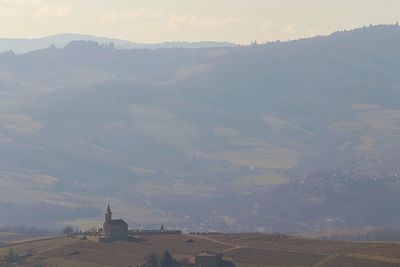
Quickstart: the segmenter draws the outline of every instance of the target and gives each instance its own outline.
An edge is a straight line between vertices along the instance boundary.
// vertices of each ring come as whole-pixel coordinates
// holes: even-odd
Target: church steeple
[[[105,214],[105,223],[107,224],[111,222],[112,220],[112,214],[109,203]]]

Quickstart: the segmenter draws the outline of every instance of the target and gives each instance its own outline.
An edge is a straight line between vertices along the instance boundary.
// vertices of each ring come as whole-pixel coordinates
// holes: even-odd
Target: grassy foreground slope
[[[400,243],[367,243],[323,241],[291,237],[255,234],[211,234],[206,236],[170,235],[148,236],[138,237],[136,242],[99,243],[92,240],[81,240],[73,238],[58,238],[11,245],[13,250],[23,255],[31,255],[22,266],[31,266],[40,263],[44,266],[126,266],[131,265],[135,266],[143,262],[146,256],[152,252],[160,254],[167,248],[178,259],[193,259],[194,255],[204,250],[221,252],[227,260],[233,261],[238,267],[285,266],[299,267],[304,266],[316,267],[345,266],[393,267],[400,266]],[[0,255],[5,255],[9,250],[11,246],[2,246],[0,250]],[[184,242],[191,238],[194,242]]]

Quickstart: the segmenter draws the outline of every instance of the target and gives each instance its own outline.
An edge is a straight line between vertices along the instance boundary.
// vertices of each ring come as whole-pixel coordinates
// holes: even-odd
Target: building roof
[[[113,213],[111,211],[110,206],[108,203],[107,211],[105,211],[109,214]]]
[[[217,257],[217,254],[208,252],[206,251],[204,251],[196,255],[196,257]]]
[[[124,220],[118,219],[117,220],[113,220],[109,223],[112,225],[127,225],[127,224]]]

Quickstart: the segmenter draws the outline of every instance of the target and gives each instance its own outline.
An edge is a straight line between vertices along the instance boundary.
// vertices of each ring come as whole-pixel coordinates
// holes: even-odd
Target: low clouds
[[[10,0],[0,0],[0,7],[2,7],[2,8],[10,6],[11,2]]]
[[[319,34],[313,29],[300,26],[302,25],[294,24],[290,24],[281,29],[281,32],[286,35],[289,40],[291,36],[294,36],[299,35],[298,38],[303,37],[311,37]]]
[[[158,23],[159,27],[170,31],[193,30],[211,30],[230,26],[240,24],[244,25],[248,23],[248,20],[234,17],[228,17],[220,19],[200,17],[190,13],[172,14],[166,14],[160,11],[157,11],[145,9],[136,9],[138,10],[124,11],[113,11],[102,15],[101,20],[103,23],[114,24],[132,22],[151,22]]]
[[[41,0],[0,0],[1,13],[18,18],[19,17],[27,17],[32,16],[38,18],[60,17],[64,17],[70,15],[72,11],[72,9],[68,7],[64,7],[53,5],[48,4]]]
[[[159,12],[157,11],[153,11],[146,9],[135,9],[137,10],[125,11],[113,11],[105,14],[101,17],[101,21],[107,23],[115,23],[128,22],[139,21],[162,20],[164,16]]]
[[[69,8],[59,7],[44,5],[37,9],[36,13],[35,11],[35,16],[38,17],[63,17],[67,16],[71,14],[71,9]]]
[[[216,41],[229,41],[245,44],[256,40],[260,42],[279,39],[284,40],[314,35],[321,32],[319,27],[309,24],[302,24],[293,16],[282,17],[272,13],[272,9],[250,8],[248,4],[236,2],[228,10],[225,4],[205,0],[201,3],[187,2],[183,6],[181,0],[173,0],[167,3],[161,0],[154,0],[158,3],[152,3],[145,1],[135,4],[129,1],[87,0],[82,1],[74,0],[0,0],[0,23],[4,26],[0,28],[0,35],[4,37],[25,37],[40,36],[60,32],[72,32],[92,34],[102,36],[108,36],[140,42],[154,42],[184,40],[191,41],[211,40]]]
[[[210,30],[224,27],[231,26],[235,24],[247,24],[248,22],[247,20],[238,18],[230,17],[222,19],[203,18],[190,14],[182,14],[178,15],[170,15],[166,23],[167,29],[172,30],[179,30],[191,28],[194,29]]]

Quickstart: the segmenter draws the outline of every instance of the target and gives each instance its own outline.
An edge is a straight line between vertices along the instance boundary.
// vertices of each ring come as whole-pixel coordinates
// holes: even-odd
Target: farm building
[[[222,256],[219,254],[208,252],[203,252],[195,256],[195,267],[219,267],[222,261]]]

